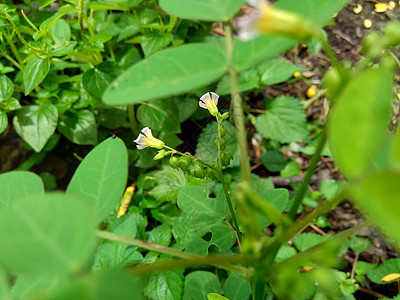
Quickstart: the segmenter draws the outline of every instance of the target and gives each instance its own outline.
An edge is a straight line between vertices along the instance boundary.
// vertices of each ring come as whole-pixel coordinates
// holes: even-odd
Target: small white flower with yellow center
[[[141,150],[147,147],[152,147],[157,149],[161,149],[164,148],[165,144],[164,142],[156,138],[152,135],[152,130],[147,127],[146,127],[141,130],[142,134],[141,132],[138,137],[134,142],[137,143],[137,147],[140,151]]]
[[[219,97],[219,95],[213,92],[206,92],[201,98],[200,96],[199,106],[205,109],[208,109],[211,115],[213,116],[217,116],[218,114],[218,110],[217,106]]]

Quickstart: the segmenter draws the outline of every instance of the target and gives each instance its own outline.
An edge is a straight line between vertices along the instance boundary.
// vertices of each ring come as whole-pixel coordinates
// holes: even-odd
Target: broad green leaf
[[[185,212],[190,213],[197,220],[196,224],[199,226],[203,225],[217,222],[225,217],[228,213],[228,209],[225,197],[221,191],[215,198],[210,198],[208,189],[201,186],[187,186],[180,190],[177,201],[179,208]]]
[[[339,167],[344,174],[349,177],[357,177],[362,175],[371,169],[371,165],[382,148],[382,144],[385,138],[388,134],[387,125],[390,119],[392,95],[392,77],[390,72],[384,69],[372,69],[353,79],[348,83],[335,104],[330,117],[328,125],[328,134],[331,150],[334,158]]]
[[[152,178],[157,184],[155,187],[148,191],[148,195],[152,197],[161,202],[166,201],[173,201],[177,199],[178,194],[182,187],[186,186],[186,179],[184,174],[180,171],[167,167],[160,171],[154,174],[154,178]]]
[[[393,140],[393,141],[390,152],[390,157],[392,164],[398,168],[400,167],[400,132],[398,132],[394,135]],[[0,131],[1,133],[1,129]]]
[[[11,98],[1,101],[0,106],[2,106],[3,107],[5,111],[13,111],[18,110],[22,107],[21,106],[19,102],[16,98],[12,97]]]
[[[34,299],[36,295],[46,295],[68,283],[68,278],[66,275],[46,274],[41,276],[29,275],[25,275],[18,276],[13,286],[11,291],[11,295],[16,299]]]
[[[277,253],[275,258],[275,262],[280,262],[285,260],[297,254],[297,252],[293,247],[286,245],[284,245],[280,247]]]
[[[109,138],[92,150],[84,159],[79,166],[72,178],[67,188],[67,195],[75,194],[87,198],[96,209],[98,222],[103,220],[119,202],[125,189],[127,179],[128,159],[127,151],[125,145],[121,139],[117,138]]]
[[[218,79],[226,70],[226,60],[223,53],[219,49],[212,45],[206,44],[190,44],[164,50],[157,53],[149,57],[134,65],[117,78],[114,82],[106,91],[103,97],[104,102],[110,105],[127,104],[131,104],[169,96],[193,90],[206,85]]]
[[[274,5],[275,7],[293,12],[300,15],[313,22],[319,25],[325,25],[334,15],[336,13],[342,9],[343,7],[350,0],[338,0],[334,1],[328,0],[319,0],[316,6],[314,0],[299,0],[295,1],[291,0],[278,0]]]
[[[277,151],[267,151],[262,153],[261,158],[261,162],[269,171],[273,172],[277,172],[282,170],[285,166],[287,162],[282,153]]]
[[[369,279],[373,282],[377,284],[387,284],[393,282],[391,281],[386,281],[388,280],[382,281],[382,279],[386,276],[395,273],[400,273],[400,259],[398,258],[390,258],[392,259],[388,259],[374,269],[366,272]],[[396,281],[400,280],[397,277]]]
[[[306,68],[301,68],[286,61],[278,59],[273,59],[258,67],[257,70],[261,77],[261,82],[265,85],[271,85],[283,82],[291,78],[296,71],[302,71]]]
[[[233,49],[232,58],[234,64],[237,71],[242,71],[254,66],[267,60],[275,57],[282,54],[296,45],[296,42],[287,38],[274,36],[260,36],[256,38],[246,42],[239,40],[235,40]]]
[[[245,0],[160,0],[160,6],[169,14],[174,15],[181,18],[202,20],[207,21],[226,21],[230,19],[241,7],[245,2]]]
[[[167,132],[178,133],[181,131],[179,120],[179,112],[178,108],[175,104],[174,99],[162,99],[158,100],[147,102],[140,105],[137,110],[137,118],[141,124],[143,124],[154,130]]]
[[[152,243],[161,245],[165,246],[169,246],[171,242],[172,235],[171,233],[171,229],[168,224],[164,224],[159,226],[158,226],[148,232],[148,241]]]
[[[40,32],[34,34],[34,39],[37,40],[41,37],[47,34],[47,32],[52,26],[55,22],[65,15],[70,13],[74,11],[76,11],[76,6],[70,5],[62,5],[59,10],[53,15],[40,24]]]
[[[235,273],[231,273],[229,277],[227,279],[224,284],[223,291],[224,289],[224,295],[230,300],[248,300],[251,293],[250,285],[248,279],[245,278]]]
[[[81,270],[88,262],[92,253],[95,241],[94,237],[95,223],[94,211],[81,199],[62,194],[51,194],[46,195],[34,195],[19,201],[14,202],[7,208],[0,212],[0,249],[0,262],[14,275],[30,274],[40,274],[74,272]]]
[[[210,300],[229,300],[229,299],[219,294],[214,293],[211,293],[207,294],[207,299]]]
[[[12,81],[5,75],[0,75],[0,102],[4,100],[9,99],[12,95],[14,90],[14,86]]]
[[[266,100],[266,104],[267,112],[264,113],[258,116],[256,120],[256,129],[264,138],[276,140],[282,143],[303,141],[308,134],[305,114],[303,109],[299,102],[294,98],[286,96],[281,96],[272,100]]]
[[[204,161],[209,163],[216,162],[218,154],[218,151],[214,143],[217,136],[217,122],[213,122],[208,124],[204,128],[198,139],[198,142],[196,148],[196,157]],[[239,156],[238,158],[239,151],[237,142],[236,137],[236,132],[235,128],[231,123],[227,122],[222,122],[226,129],[226,134],[224,138],[226,142],[227,150],[232,154],[234,158],[229,165],[232,167],[239,165]]]
[[[339,182],[335,180],[331,179],[329,179],[322,182],[320,188],[321,193],[329,200],[333,198],[340,193],[347,184],[347,182]]]
[[[221,293],[221,287],[219,282],[217,278],[213,273],[205,271],[196,271],[189,274],[185,277],[185,282],[183,300],[207,300],[207,294],[212,293]]]
[[[88,110],[80,110],[72,114],[66,114],[66,118],[60,120],[58,127],[59,132],[60,132],[71,141],[77,144],[82,145],[93,145],[97,143],[97,127],[95,118],[93,114]]]
[[[377,225],[400,245],[400,233],[398,229],[400,225],[400,221],[398,217],[398,212],[400,209],[400,198],[399,187],[400,173],[397,171],[378,171],[380,172],[375,172],[365,178],[359,183],[353,186],[351,191],[355,201],[371,220]]]
[[[105,243],[100,245],[97,251],[96,256],[93,267],[94,271],[103,271],[109,269],[117,269],[134,264],[140,262],[143,258],[141,254],[137,251],[137,247],[132,247],[127,244],[119,242],[113,241],[108,241]],[[117,235],[133,238],[136,238],[137,230],[135,219],[135,215],[131,215],[112,232]]]
[[[170,44],[172,40],[172,34],[168,33],[151,33],[143,36],[140,43],[144,53],[146,57],[164,48]]]
[[[92,96],[100,99],[103,95],[104,92],[111,84],[120,73],[120,69],[118,65],[110,61],[107,61],[100,64],[94,68],[92,68],[85,72],[82,77],[82,84],[86,91]]]
[[[301,233],[294,238],[293,242],[296,247],[299,251],[304,251],[331,238],[331,236],[330,235],[326,235],[324,236],[312,233]]]
[[[39,176],[31,172],[21,171],[14,171],[6,173],[0,175],[0,208],[6,207],[16,201],[25,197],[29,195],[38,194],[44,194],[44,189],[43,182]]]
[[[356,236],[352,236],[352,237],[349,242],[349,247],[356,253],[360,253],[368,249],[372,246],[372,244],[370,240],[366,238]]]
[[[149,276],[147,284],[145,288],[145,292],[149,299],[158,300],[180,300],[182,296],[183,286],[183,270],[169,270],[160,272],[154,273]]]
[[[236,236],[234,231],[228,226],[223,224],[216,224],[207,230],[206,234],[212,236],[208,241],[201,237],[194,240],[187,245],[185,251],[195,254],[205,256],[208,254],[209,247],[212,245],[216,246],[221,253],[229,250],[234,244],[236,240]]]
[[[8,118],[6,113],[2,111],[0,111],[0,133],[1,135],[6,128],[7,128],[8,124]]]
[[[18,134],[37,152],[41,151],[49,139],[54,133],[57,126],[58,118],[58,113],[56,107],[52,104],[42,104],[40,105],[33,105],[25,106],[19,110],[17,112],[13,120],[14,127]]]
[[[23,79],[25,90],[25,96],[29,94],[33,89],[45,79],[50,69],[50,58],[42,59],[38,58],[34,55],[28,62],[23,72]]]
[[[193,214],[187,213],[183,213],[175,219],[173,226],[172,232],[177,243],[175,247],[182,250],[185,249],[188,244],[197,239],[202,237],[203,235],[207,233],[210,227],[210,224],[201,224],[201,226],[197,225],[197,220]],[[212,219],[212,223],[216,223],[213,221]]]
[[[286,164],[284,168],[280,171],[281,177],[285,178],[289,177],[296,176],[300,175],[301,169],[301,167],[299,163],[293,160],[291,160]]]
[[[286,208],[289,198],[289,193],[287,189],[282,188],[269,190],[270,189],[260,188],[260,185],[256,186],[252,184],[254,191],[263,199],[267,202],[271,204],[277,209],[281,212]],[[272,223],[270,219],[265,216],[258,213],[257,215],[257,219],[262,227],[264,228],[268,226]]]
[[[64,43],[70,41],[71,37],[71,30],[67,22],[62,19],[59,19],[58,21],[53,24],[53,26],[51,26],[49,30],[53,38],[56,43]]]
[[[0,269],[0,299],[4,299],[9,300],[7,299],[12,299],[9,295],[9,288],[10,290],[9,283],[9,279],[5,271],[2,270],[4,269]]]
[[[242,92],[254,89],[259,87],[260,83],[260,77],[256,69],[251,69],[239,74],[238,79],[238,87],[240,92]],[[230,81],[229,77],[226,75],[224,76],[223,76],[217,87],[216,93],[220,95],[227,95],[231,93]]]

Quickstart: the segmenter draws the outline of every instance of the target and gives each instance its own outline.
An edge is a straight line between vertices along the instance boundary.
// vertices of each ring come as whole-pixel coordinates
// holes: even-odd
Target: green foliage
[[[263,137],[276,140],[282,143],[295,142],[303,141],[307,134],[306,121],[304,112],[298,101],[294,98],[285,96],[282,96],[275,99],[265,101],[267,111],[259,115],[256,122],[256,128]]]
[[[41,59],[34,56],[28,62],[25,69],[23,74],[23,78],[25,89],[25,96],[29,94],[32,90],[44,80],[48,73],[50,69],[50,59]]]
[[[207,300],[207,294],[212,293],[221,293],[221,287],[219,282],[217,278],[213,273],[204,271],[196,271],[187,275],[185,279],[185,287],[184,292],[183,299],[203,300]]]
[[[400,275],[400,260],[397,258],[392,258],[387,260],[377,267],[371,270],[367,271],[367,275],[369,279],[373,282],[377,284],[387,284],[394,281],[382,281],[382,279],[386,276],[395,273],[399,273]],[[398,281],[398,278],[395,280]]]
[[[118,138],[109,138],[102,143],[88,154],[77,169],[68,186],[66,193],[68,195],[78,195],[89,200],[96,209],[97,217],[98,221],[103,220],[111,211],[116,205],[120,199],[126,186],[127,176],[128,155],[124,143]]]

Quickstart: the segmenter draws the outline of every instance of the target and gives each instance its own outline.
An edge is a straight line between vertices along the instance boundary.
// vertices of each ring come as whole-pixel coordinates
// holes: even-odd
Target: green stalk
[[[12,52],[17,60],[21,70],[25,69],[24,68],[24,64],[23,60],[20,55],[20,54],[17,49],[9,34],[5,31],[3,31],[3,34],[7,42],[10,47]]]
[[[137,135],[139,131],[137,125],[138,125],[135,116],[135,111],[134,106],[133,104],[129,104],[127,107],[128,111],[128,115],[129,125],[131,130],[134,135]]]
[[[243,256],[235,255],[225,256],[205,257],[189,253],[183,252],[179,250],[164,246],[137,239],[117,235],[109,232],[97,230],[96,235],[101,238],[105,239],[124,243],[148,250],[157,252],[181,258],[189,261],[181,262],[182,266],[183,267],[191,265],[208,264],[214,265],[221,268],[241,274],[245,274],[245,268],[235,266],[230,264],[232,262],[243,262],[247,260]],[[149,272],[158,271],[157,266],[148,266],[147,268],[143,266],[143,270],[148,270],[145,272]],[[174,261],[172,266],[168,266],[168,270],[172,268],[179,262]]]
[[[232,61],[233,45],[232,30],[229,24],[225,26],[226,42],[226,52],[228,68],[228,74],[230,82],[231,92],[231,99],[233,108],[233,112],[236,130],[237,134],[237,138],[239,146],[241,159],[241,169],[244,182],[245,181],[250,182],[251,178],[251,172],[248,151],[247,140],[246,136],[244,116],[243,105],[238,86],[238,76]]]
[[[222,123],[221,125],[221,120],[217,115],[217,122],[218,126],[217,131],[217,137],[218,143],[217,142],[218,157],[218,161],[219,169],[218,171],[220,175],[220,180],[222,184],[225,195],[229,209],[231,214],[234,227],[235,231],[237,232],[239,247],[240,249],[241,234],[240,234],[238,222],[236,218],[236,214],[233,205],[232,200],[230,196],[230,192],[227,183],[226,183],[223,175],[222,166],[222,156],[221,145],[221,141],[223,138],[221,135],[221,129]]]
[[[315,152],[313,156],[307,169],[306,173],[300,186],[297,192],[293,203],[288,214],[289,218],[294,219],[294,218],[301,203],[304,197],[304,195],[309,184],[318,162],[319,162],[322,151],[326,141],[326,136],[325,129],[321,134],[321,136]]]

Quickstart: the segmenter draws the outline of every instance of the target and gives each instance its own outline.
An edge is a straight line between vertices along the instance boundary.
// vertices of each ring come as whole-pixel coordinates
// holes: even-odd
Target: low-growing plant
[[[0,174],[0,299],[250,299],[352,299],[367,277],[377,284],[395,282],[400,278],[398,259],[389,260],[377,267],[358,260],[360,254],[371,246],[370,240],[355,236],[358,231],[374,223],[396,246],[400,244],[399,223],[400,139],[395,127],[389,127],[395,101],[393,77],[399,66],[391,51],[400,43],[400,22],[389,22],[382,35],[372,31],[363,41],[363,58],[354,66],[338,60],[321,28],[346,4],[347,0],[298,0],[278,0],[272,5],[259,1],[254,12],[236,19],[245,0],[172,0],[142,1],[25,0],[23,4],[0,4],[1,69],[0,86],[0,133],[9,128],[9,118],[18,135],[36,152],[21,170]],[[252,111],[247,103],[250,93],[260,95],[264,86],[284,82],[305,69],[277,57],[296,46],[299,41],[317,53],[322,47],[333,66],[324,74],[322,91],[309,90],[310,102],[326,96],[332,108],[325,122],[308,125],[303,107],[297,99],[287,96],[263,100],[264,110]],[[43,179],[28,170],[57,146],[61,135],[76,145],[96,145],[82,160],[64,192],[45,192]],[[248,140],[262,143],[261,165],[283,177],[300,176],[300,164],[282,155],[282,145],[312,156],[300,183],[292,185],[292,190],[275,187],[270,178],[263,178],[251,172],[248,149]],[[333,236],[301,231],[308,226],[330,227],[326,214],[344,200],[352,200],[364,214],[366,221]],[[320,158],[331,154],[348,182],[324,181],[319,191],[310,192],[308,188]],[[190,119],[193,124],[207,119],[199,134],[190,132],[197,146],[182,147],[181,124]],[[341,272],[341,257],[350,248],[356,256],[352,272]],[[256,133],[251,138],[245,124],[254,127]],[[116,130],[116,134],[107,138],[110,130]]]

